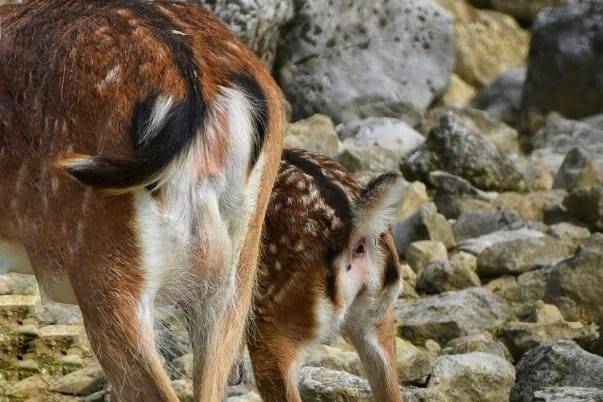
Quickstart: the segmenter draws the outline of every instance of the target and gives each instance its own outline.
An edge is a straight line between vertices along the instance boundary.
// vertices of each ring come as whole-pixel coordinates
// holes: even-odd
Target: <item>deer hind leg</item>
[[[352,325],[346,326],[346,334],[358,352],[366,373],[376,401],[381,402],[401,402],[402,400],[398,383],[395,344],[394,312],[391,307],[380,316],[374,317],[374,321],[367,325]],[[349,319],[355,321],[353,316]],[[359,324],[363,321],[359,320]]]
[[[256,385],[261,396],[265,402],[302,402],[297,385],[297,381],[295,375],[295,369],[302,352],[302,347],[285,338],[273,338],[259,333],[257,337],[250,337],[248,344],[249,350],[254,372]]]
[[[106,373],[112,387],[114,400],[122,402],[142,401],[147,402],[177,402],[178,398],[173,391],[169,377],[162,365],[162,361],[156,348],[151,313],[153,305],[142,299],[140,291],[142,283],[139,269],[133,266],[131,270],[104,270],[96,277],[85,278],[86,283],[74,278],[76,294],[83,296],[79,298],[84,321],[91,344],[99,361]]]

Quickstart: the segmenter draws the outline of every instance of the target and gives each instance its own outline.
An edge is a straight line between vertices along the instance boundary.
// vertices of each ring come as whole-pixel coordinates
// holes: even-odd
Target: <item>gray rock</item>
[[[425,240],[423,241],[418,241],[411,243],[406,251],[406,260],[415,273],[421,273],[425,267],[434,262],[439,261],[443,262],[448,261],[448,255],[446,247],[442,242],[438,241]]]
[[[508,274],[512,274],[516,275],[545,266],[554,265],[574,254],[575,249],[572,244],[568,244],[558,239],[548,236],[543,237],[527,239],[525,238],[510,239],[506,241],[500,241],[485,248],[478,256],[477,264],[478,268],[478,272],[481,277],[493,277]]]
[[[411,383],[420,384],[424,384],[431,373],[432,363],[432,358],[430,354],[424,350],[413,345],[412,343],[400,338],[396,338],[396,350],[397,368],[399,381],[403,384]]]
[[[577,188],[583,188],[601,183],[601,177],[590,153],[577,146],[568,152],[555,178],[553,185],[554,188],[562,188],[570,190]]]
[[[317,114],[308,118],[288,125],[287,131],[284,142],[284,148],[300,148],[305,149],[332,157],[336,157],[343,149],[343,145],[339,139],[333,123],[329,117],[323,115]]]
[[[581,189],[577,189],[569,193],[564,200],[564,205],[572,216],[590,225],[593,230],[603,231],[603,185],[599,185]]]
[[[557,172],[560,168],[567,154],[575,148],[578,147],[588,151],[596,165],[600,174],[603,174],[603,129],[595,127],[593,125],[577,121],[566,119],[556,113],[552,113],[547,119],[544,127],[537,131],[535,135],[525,139],[527,145],[534,150],[532,156],[541,158],[543,161],[552,172]]]
[[[425,138],[402,120],[382,117],[383,118],[370,118],[351,121],[337,126],[338,133],[343,142],[344,151],[338,158],[347,168],[355,171],[362,170],[371,171],[398,170],[399,162],[407,155],[425,142]]]
[[[572,321],[603,323],[603,287],[598,285],[603,284],[603,234],[596,233],[583,242],[574,256],[556,265],[550,272],[546,285],[544,300],[559,307],[565,318]]]
[[[422,345],[428,339],[434,339],[444,344],[452,339],[485,331],[491,331],[509,318],[510,314],[509,308],[498,299],[488,288],[470,288],[464,290],[448,292],[416,300],[408,300],[398,301],[395,308],[398,322],[398,332],[401,337],[408,339],[418,345]]]
[[[535,392],[532,402],[603,402],[603,389],[594,388],[572,387],[548,387],[543,390]]]
[[[529,21],[533,19],[540,11],[546,8],[560,6],[576,0],[471,0],[472,3],[480,7],[488,7],[493,9],[513,16],[520,20]]]
[[[460,118],[452,112],[447,112],[441,119],[437,127],[431,130],[424,145],[407,157],[401,165],[404,176],[412,180],[426,180],[430,171],[443,170],[466,179],[474,185],[483,190],[504,191],[517,191],[524,187],[523,179],[513,163],[502,151],[479,135],[469,130]]]
[[[526,76],[526,70],[522,68],[515,68],[507,71],[499,76],[489,84],[481,89],[471,101],[471,106],[477,109],[485,111],[490,115],[514,127],[518,126],[520,122],[520,112],[523,87]]]
[[[483,332],[454,339],[448,342],[446,346],[443,350],[443,353],[450,355],[465,354],[473,352],[482,352],[498,356],[508,361],[512,362],[513,360],[511,354],[504,344],[493,338],[491,334],[487,332]]]
[[[425,115],[421,123],[420,130],[423,134],[428,135],[432,129],[438,126],[442,117],[449,112],[461,119],[463,124],[471,131],[482,136],[488,141],[495,145],[503,152],[514,157],[520,152],[518,137],[518,132],[513,128],[493,117],[489,114],[483,111],[467,107],[462,108],[460,107],[449,106],[447,107],[439,107],[429,110]]]
[[[514,241],[533,239],[540,239],[546,236],[545,234],[538,230],[524,228],[513,230],[503,230],[491,233],[475,238],[466,239],[459,242],[458,247],[461,250],[477,255],[481,254],[484,250],[497,244]]]
[[[433,371],[428,384],[428,388],[435,389],[446,395],[449,402],[464,402],[468,401],[485,402],[501,402],[508,401],[511,388],[515,380],[515,370],[512,364],[498,356],[481,352],[473,352],[468,354],[439,356],[434,360]]]
[[[364,117],[398,117],[402,115],[416,115],[416,111],[424,109],[446,89],[454,61],[452,22],[448,12],[430,0],[396,0],[380,3],[378,7],[366,7],[355,0],[343,0],[325,7],[323,0],[301,0],[296,3],[297,16],[287,33],[282,39],[277,63],[279,81],[292,104],[295,118],[302,118],[318,112],[328,114],[338,123]]]
[[[465,196],[467,195],[476,197],[485,201],[489,201],[496,197],[496,192],[485,192],[475,187],[467,180],[461,177],[442,171],[433,171],[428,174],[427,183],[436,190],[436,196],[441,196],[445,195],[454,196]]]
[[[282,29],[294,16],[294,0],[240,0],[236,1],[228,0],[194,0],[217,14],[219,18],[253,50],[265,61],[267,65],[272,66],[275,58],[278,40]]]
[[[430,203],[424,203],[418,211],[404,219],[396,222],[392,225],[394,236],[398,250],[400,250],[402,255],[405,255],[408,247],[412,242],[423,240],[430,240],[442,242],[446,248],[452,248],[457,244],[450,224],[443,215],[439,214],[434,204]]]
[[[587,352],[582,349],[573,341],[558,341],[553,343],[541,345],[527,352],[517,366],[516,384],[512,387],[511,402],[532,402],[535,392],[551,386],[562,386],[603,388],[603,357],[598,356]]]
[[[441,293],[447,291],[464,289],[471,287],[476,287],[481,285],[479,278],[475,272],[466,266],[445,261],[433,261],[426,266],[419,274],[417,279],[416,290],[429,294]]]
[[[528,71],[523,94],[522,109],[528,122],[532,127],[540,121],[542,115],[550,111],[557,111],[570,118],[580,118],[601,112],[601,104],[603,104],[603,78],[598,67],[603,63],[603,54],[600,50],[600,44],[603,39],[603,32],[599,29],[603,11],[603,3],[597,0],[584,0],[568,5],[548,10],[539,14],[535,21],[528,60]]]
[[[460,215],[453,226],[453,231],[456,239],[459,241],[482,236],[499,231],[511,231],[524,228],[542,231],[546,230],[545,225],[537,222],[526,220],[514,211],[504,210],[494,212],[490,211],[477,210],[465,212]]]
[[[514,322],[505,323],[499,332],[500,337],[504,340],[516,360],[518,360],[529,350],[543,344],[561,340],[573,340],[580,344],[588,344],[600,337],[595,324],[585,325],[579,322],[573,322],[559,321],[550,323]]]
[[[66,375],[58,379],[49,385],[49,390],[65,394],[81,396],[89,395],[102,389],[105,383],[105,376],[101,367],[96,367],[82,368]]]

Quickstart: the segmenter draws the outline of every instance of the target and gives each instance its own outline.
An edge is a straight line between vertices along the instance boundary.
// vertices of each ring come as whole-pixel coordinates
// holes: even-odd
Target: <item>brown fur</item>
[[[144,276],[137,234],[134,229],[133,197],[128,194],[108,198],[90,188],[84,187],[54,167],[54,163],[67,153],[98,154],[134,157],[136,152],[127,135],[134,103],[154,88],[177,98],[184,96],[185,86],[167,47],[156,39],[148,22],[130,10],[131,1],[33,0],[21,5],[0,8],[0,164],[0,238],[24,243],[42,289],[62,278],[69,279],[75,292],[94,350],[123,401],[177,401],[152,340],[152,328],[140,328],[135,316]],[[280,93],[265,67],[247,48],[212,15],[191,4],[180,2],[157,2],[152,4],[173,22],[191,43],[206,105],[215,101],[221,86],[229,86],[229,72],[246,72],[255,78],[266,95],[269,118],[262,154],[264,162],[256,208],[250,221],[237,266],[236,299],[207,333],[209,347],[204,358],[196,362],[196,400],[220,401],[230,364],[243,329],[255,274],[261,224],[279,162],[283,119]],[[222,168],[224,140],[219,138],[216,142],[202,144],[214,158],[199,162],[207,166],[192,166],[202,174]]]
[[[353,228],[352,216],[344,217],[344,211],[357,201],[362,187],[350,173],[332,159],[301,150],[287,150],[284,155],[265,219],[263,250],[258,277],[258,287],[254,301],[254,319],[249,329],[248,345],[254,368],[256,383],[264,400],[268,402],[301,402],[294,373],[295,367],[308,347],[321,341],[319,331],[320,321],[315,309],[319,300],[328,300],[334,309],[343,310],[340,275],[332,265],[332,254],[338,254],[350,247],[350,232],[361,228]],[[360,331],[355,325],[342,324],[341,329],[358,350],[369,377],[377,402],[401,402],[396,372],[393,315],[391,303],[385,311],[378,313],[367,327]],[[399,273],[398,256],[390,233],[386,233],[377,240],[379,250],[384,256],[382,265],[377,267],[378,289],[361,289],[357,298],[369,291],[380,300],[379,294],[400,286],[399,278],[384,285],[382,279],[388,267],[387,260],[392,258]],[[327,180],[335,190],[339,189],[339,195],[329,197],[320,191],[322,179]],[[300,160],[319,167],[323,179],[308,174]],[[366,336],[373,336],[383,353],[377,353]],[[329,281],[333,283],[334,289],[329,289]]]

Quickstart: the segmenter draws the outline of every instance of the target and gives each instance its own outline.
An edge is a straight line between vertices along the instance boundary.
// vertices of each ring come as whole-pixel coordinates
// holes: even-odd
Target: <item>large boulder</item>
[[[603,388],[603,357],[598,356],[587,352],[582,349],[573,341],[558,341],[553,343],[541,345],[527,352],[517,366],[516,382],[511,393],[511,402],[532,402],[535,392],[539,391],[551,386],[591,387],[598,388]]]
[[[270,66],[274,63],[278,41],[282,28],[294,17],[294,0],[243,0],[239,1],[223,0],[195,0],[217,14],[220,19],[252,49]]]
[[[426,181],[430,172],[438,170],[443,170],[466,179],[482,190],[505,191],[517,191],[524,188],[523,178],[516,168],[515,164],[501,150],[478,134],[472,131],[465,125],[460,117],[449,110],[440,120],[438,125],[430,131],[425,144],[412,153],[402,162],[401,167],[405,177],[415,180]]]
[[[453,65],[454,53],[451,17],[445,10],[430,0],[394,0],[381,2],[373,7],[353,0],[342,0],[325,7],[324,0],[298,0],[297,5],[297,17],[280,43],[278,65],[278,79],[293,107],[294,117],[300,118],[319,112],[328,114],[337,122],[372,116],[385,116],[416,115],[416,111],[424,109],[446,90]]]
[[[437,295],[416,300],[401,300],[397,302],[395,309],[398,322],[398,332],[400,336],[409,340],[416,344],[421,345],[428,339],[434,339],[440,342],[445,343],[452,339],[485,331],[492,331],[510,317],[511,313],[508,307],[499,300],[488,288],[470,288],[465,290],[447,292]]]
[[[603,402],[603,389],[597,388],[571,387],[548,387],[541,391],[537,391],[534,395],[532,402]]]
[[[447,8],[454,17],[454,28],[456,52],[456,74],[466,82],[476,87],[480,87],[491,82],[495,77],[512,67],[518,67],[524,64],[528,49],[529,38],[527,32],[523,30],[513,18],[507,15],[493,11],[481,10],[476,9],[464,1],[452,0],[438,0],[440,4]]]
[[[548,276],[544,298],[548,302],[558,306],[566,319],[573,321],[603,323],[603,273],[603,234],[596,233],[583,242],[574,256],[556,265]]]
[[[449,402],[464,402],[468,401],[483,402],[503,402],[508,401],[511,388],[515,380],[515,370],[512,364],[498,356],[481,352],[473,352],[468,354],[439,356],[434,360],[432,374],[428,383],[428,388],[435,389],[447,396]]]
[[[561,7],[550,9],[539,14],[535,21],[528,60],[528,70],[523,95],[523,109],[528,126],[533,127],[539,124],[542,115],[550,111],[557,111],[570,118],[581,118],[601,112],[603,101],[603,77],[600,73],[600,67],[603,63],[603,53],[600,49],[603,38],[601,23],[603,16],[603,3],[598,0],[585,0]]]
[[[475,108],[486,112],[492,116],[512,126],[517,127],[520,122],[520,112],[523,87],[526,76],[526,70],[523,68],[513,68],[503,73],[486,86],[479,91],[471,101],[470,105]]]

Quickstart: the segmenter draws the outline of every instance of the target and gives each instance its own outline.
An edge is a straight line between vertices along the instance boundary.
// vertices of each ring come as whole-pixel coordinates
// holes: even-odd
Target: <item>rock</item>
[[[461,241],[486,235],[500,231],[512,231],[526,228],[541,231],[547,230],[544,224],[527,220],[523,218],[517,213],[511,210],[489,211],[477,210],[462,213],[453,225],[453,230],[456,240]]]
[[[502,230],[494,232],[474,238],[466,239],[459,242],[458,249],[471,253],[475,255],[479,255],[488,248],[498,244],[515,241],[533,239],[540,239],[546,236],[545,234],[538,230],[524,228],[513,230]]]
[[[568,152],[555,178],[553,185],[554,188],[563,188],[569,190],[587,187],[598,184],[602,181],[598,169],[593,160],[591,155],[586,151],[577,146]]]
[[[406,260],[415,273],[421,273],[426,266],[435,261],[448,261],[447,249],[443,243],[438,241],[418,241],[410,244],[410,245],[406,251]]]
[[[537,155],[533,155],[524,160],[520,160],[518,168],[526,181],[528,189],[531,191],[548,190],[552,189],[554,181],[553,173],[549,168],[545,161]]]
[[[457,107],[450,106],[446,107],[438,107],[430,110],[423,118],[420,129],[423,134],[428,135],[434,128],[438,126],[443,116],[450,112],[460,119],[469,131],[478,134],[488,141],[494,144],[499,149],[510,156],[516,158],[520,151],[518,136],[518,132],[513,128],[494,118],[487,113],[480,110],[467,107]]]
[[[327,116],[317,114],[305,119],[289,124],[284,142],[284,148],[300,148],[305,149],[332,157],[336,157],[343,149],[343,145],[338,137],[331,119]]]
[[[402,294],[403,298],[407,294],[406,290],[411,290],[408,288],[412,288],[413,293],[416,285],[416,281],[417,277],[416,273],[413,270],[408,264],[402,263],[401,266],[401,274],[404,284]]]
[[[437,357],[434,361],[433,371],[428,384],[428,388],[436,389],[447,397],[449,402],[464,402],[468,401],[499,402],[508,401],[511,388],[515,380],[515,368],[507,361],[501,357],[481,352],[473,352],[468,354],[456,355],[446,355]]]
[[[571,245],[571,247],[577,247],[583,240],[587,239],[590,235],[590,231],[583,227],[577,226],[566,222],[557,224],[551,225],[547,231],[547,235],[548,234]]]
[[[456,50],[456,62],[455,73],[466,82],[476,87],[480,87],[489,83],[497,76],[510,68],[523,66],[528,50],[529,38],[527,32],[522,29],[512,17],[496,12],[479,10],[462,1],[454,0],[438,0],[440,4],[450,11],[454,17],[454,30]]]
[[[83,368],[70,373],[56,380],[49,385],[49,390],[65,394],[80,396],[89,395],[102,389],[105,382],[105,376],[101,367],[97,366],[95,367]]]
[[[488,332],[483,332],[472,335],[456,338],[448,342],[446,346],[443,350],[443,353],[449,355],[454,355],[465,354],[473,352],[481,352],[486,353],[500,357],[512,363],[513,359],[510,353],[504,344],[498,341]]]
[[[573,257],[559,263],[553,268],[548,276],[544,298],[547,302],[557,305],[566,319],[573,321],[603,323],[603,287],[596,285],[603,283],[603,234],[596,233],[583,242]]]
[[[557,222],[550,222],[551,217],[556,218],[560,216],[567,217],[567,214],[563,215],[563,200],[566,194],[564,190],[557,189],[548,191],[533,191],[526,194],[511,192],[500,193],[496,198],[492,200],[492,204],[501,209],[513,210],[520,214],[523,218],[536,221],[543,221],[546,223],[559,223]]]
[[[525,119],[530,128],[536,127],[548,111],[557,111],[570,118],[581,118],[600,112],[600,106],[603,101],[603,79],[600,75],[598,67],[603,61],[603,56],[599,50],[600,43],[603,38],[603,33],[599,29],[600,18],[603,13],[603,4],[597,0],[585,0],[544,12],[538,15],[533,26],[533,33],[528,61],[528,70],[522,101]]]
[[[522,274],[517,277],[518,288],[518,296],[517,301],[536,301],[544,298],[547,281],[554,267],[543,267],[543,268]]]
[[[510,159],[494,145],[486,140],[481,136],[469,130],[459,117],[448,111],[441,119],[438,126],[431,130],[424,145],[407,157],[400,166],[406,178],[413,180],[426,180],[429,173],[436,170],[443,170],[466,179],[479,188],[485,190],[501,191],[512,190],[520,190],[524,186],[522,177]]]
[[[395,217],[398,221],[407,218],[416,213],[422,205],[429,201],[429,198],[427,194],[425,185],[421,182],[411,182],[403,189],[400,202],[396,208]]]
[[[398,117],[404,115],[416,115],[417,111],[426,108],[446,90],[452,69],[454,57],[452,22],[448,13],[431,0],[397,0],[380,3],[378,7],[358,7],[356,0],[343,0],[325,8],[323,0],[302,0],[296,3],[297,16],[280,43],[277,75],[284,92],[292,103],[294,116],[299,119],[318,112],[329,114],[337,123],[365,117]]]
[[[489,202],[498,195],[494,192],[485,192],[475,187],[467,180],[458,176],[442,171],[433,171],[428,174],[427,183],[436,190],[436,197],[447,196],[473,196],[482,200]]]
[[[411,383],[424,384],[431,373],[432,356],[428,353],[409,342],[400,338],[396,338],[396,349],[397,369],[399,381],[403,384]]]
[[[520,20],[525,21],[530,21],[542,10],[546,8],[560,6],[576,0],[471,0],[472,3],[480,7],[488,7],[503,13],[511,15]]]
[[[354,120],[337,126],[338,133],[343,142],[344,151],[338,158],[347,168],[354,171],[363,170],[374,171],[397,170],[402,159],[411,152],[424,143],[425,138],[411,127],[401,120],[382,117],[380,118],[370,118],[359,120]]]
[[[531,402],[535,392],[550,386],[592,387],[597,388],[603,388],[603,358],[582,350],[574,341],[558,341],[553,343],[541,345],[527,352],[517,366],[516,383],[513,387],[511,394],[511,402]]]
[[[506,71],[497,77],[490,83],[477,92],[476,96],[470,101],[470,106],[477,109],[485,111],[491,116],[511,126],[515,127],[519,126],[520,120],[520,112],[523,87],[526,76],[526,70],[523,68],[514,68]]]
[[[537,131],[535,135],[524,139],[527,147],[533,149],[532,157],[540,157],[548,167],[550,171],[557,172],[560,168],[567,154],[577,147],[588,151],[596,165],[599,173],[603,175],[603,129],[589,124],[578,121],[568,120],[557,114],[553,113],[546,119],[545,126]]]
[[[215,12],[222,21],[265,61],[268,66],[272,66],[275,57],[278,40],[282,29],[294,16],[294,0],[276,0],[242,1],[233,2],[229,0],[196,0],[211,11]]]
[[[512,274],[516,275],[548,265],[554,265],[574,254],[575,249],[571,244],[567,244],[562,241],[549,236],[535,238],[520,238],[497,242],[487,247],[478,255],[477,264],[480,277],[493,277],[508,274]]]
[[[191,379],[186,379],[182,378],[184,379],[179,379],[172,381],[172,386],[175,392],[178,397],[179,401],[184,402],[193,402],[194,400],[193,383]]]
[[[567,322],[562,320],[560,321],[547,323],[540,322],[536,323],[530,322],[506,322],[500,330],[500,335],[517,361],[528,351],[542,344],[553,342],[559,340],[573,340],[581,344],[588,344],[600,337],[595,324],[585,325],[579,322]]]
[[[416,286],[417,290],[429,294],[441,293],[447,291],[464,289],[471,287],[476,287],[482,285],[475,271],[463,265],[441,260],[431,262],[419,273]]]
[[[410,244],[415,241],[425,240],[441,241],[446,248],[453,248],[456,244],[451,226],[443,215],[439,214],[434,204],[430,203],[424,203],[416,213],[402,220],[395,222],[392,226],[393,233],[397,247],[401,254],[405,255]]]
[[[320,367],[332,370],[343,371],[359,376],[364,376],[364,371],[358,355],[355,351],[346,351],[336,347],[325,345],[320,345],[317,347],[312,349],[308,354],[304,362],[304,366]]]
[[[593,230],[603,231],[603,185],[599,185],[575,190],[568,194],[563,203],[571,215],[580,220],[589,224]]]
[[[395,308],[398,322],[398,332],[400,336],[418,345],[424,344],[426,339],[435,339],[440,342],[445,343],[452,339],[476,333],[492,330],[509,318],[510,312],[509,308],[498,299],[488,288],[470,288],[464,290],[448,292],[416,300],[408,300],[398,301]]]
[[[446,91],[442,97],[441,101],[444,105],[457,106],[466,106],[476,93],[476,89],[461,79],[460,77],[453,73],[450,78],[450,82]]]
[[[603,402],[603,389],[597,388],[569,387],[548,387],[543,390],[535,392],[532,402]]]
[[[20,319],[23,319],[31,313],[35,309],[36,305],[40,300],[39,296],[34,296],[28,295],[24,296],[20,295],[4,295],[0,297],[0,319],[11,320],[16,321]]]
[[[35,277],[31,275],[10,272],[6,274],[0,275],[0,295],[8,295],[12,294],[17,295],[38,295],[38,289]]]
[[[315,367],[305,367],[300,370],[299,377],[299,388],[302,399],[306,402],[373,402],[372,394],[367,380],[342,371],[337,371]],[[405,389],[402,392],[404,402],[443,402],[447,401],[440,393],[434,390],[418,389]]]
[[[5,391],[4,389],[4,395],[9,397],[24,398],[31,396],[39,395],[41,391],[45,390],[47,385],[41,375],[33,375],[10,385]]]

